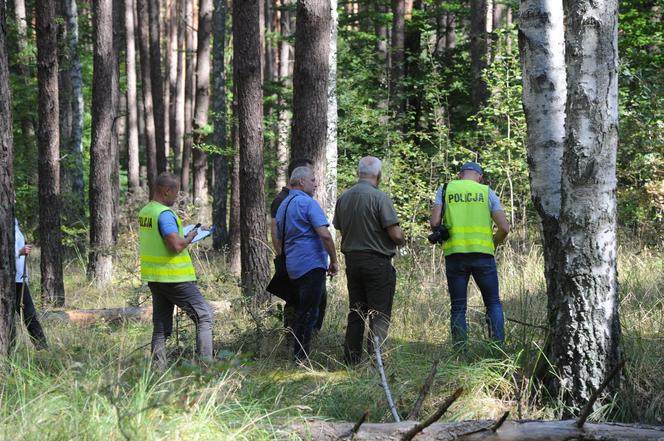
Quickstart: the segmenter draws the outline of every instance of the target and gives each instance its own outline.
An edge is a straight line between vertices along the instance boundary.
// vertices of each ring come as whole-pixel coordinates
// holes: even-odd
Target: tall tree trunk
[[[154,190],[154,183],[158,174],[157,169],[157,151],[155,121],[153,97],[149,36],[149,16],[147,8],[147,0],[140,0],[136,2],[137,8],[137,25],[139,41],[143,104],[144,134],[145,138],[147,165],[147,178],[150,196]]]
[[[88,278],[94,282],[97,287],[103,287],[111,281],[112,275],[113,220],[113,184],[112,180],[114,155],[112,143],[113,129],[116,107],[112,90],[116,85],[113,78],[113,65],[115,61],[115,55],[113,39],[113,0],[95,0],[93,4],[94,58],[92,93],[92,122],[90,156],[90,250],[88,266]]]
[[[194,73],[195,69],[194,48],[195,32],[193,26],[193,1],[184,0],[185,14],[186,55],[185,72],[184,107],[184,138],[182,168],[182,173],[181,177],[182,183],[181,187],[182,191],[188,194],[190,193],[190,176],[192,155],[193,139],[193,120],[192,120],[194,101],[195,82]]]
[[[376,38],[376,49],[380,59],[386,62],[389,62],[388,53],[388,28],[384,22],[384,18],[389,12],[389,6],[385,4],[385,0],[377,0],[375,3],[376,13],[379,17],[374,23]]]
[[[193,156],[193,165],[194,187],[193,196],[194,202],[201,210],[208,206],[207,171],[207,154],[202,148],[207,142],[206,127],[208,123],[210,72],[210,41],[212,30],[212,0],[199,0],[199,9],[198,40],[196,70],[196,96],[194,116],[194,141],[196,145],[202,147],[194,149]],[[206,218],[206,214],[201,215]]]
[[[67,162],[69,169],[68,173],[69,182],[68,186],[74,199],[78,202],[74,205],[75,215],[79,221],[83,222],[85,215],[84,203],[85,199],[84,191],[83,146],[84,104],[82,70],[79,52],[78,12],[76,0],[66,0],[66,7],[67,48],[69,53],[69,74],[71,81],[71,130],[66,151],[70,158]]]
[[[532,201],[540,219],[547,287],[549,323],[554,323],[558,312],[556,298],[558,294],[557,282],[560,260],[559,222],[561,203],[561,169],[565,135],[565,123],[566,81],[564,43],[564,22],[562,0],[522,0],[519,10],[519,45],[521,57],[523,92],[523,105],[527,127],[527,147]]]
[[[72,121],[72,89],[69,60],[69,53],[67,45],[68,36],[66,24],[67,4],[67,0],[58,0],[56,7],[57,20],[58,58],[59,76],[58,83],[59,125],[61,150],[66,153],[61,161],[60,175],[63,211],[63,221],[67,226],[74,221],[69,217],[74,214],[73,203],[80,202],[73,198],[70,191],[70,182],[69,173],[70,167],[68,150],[71,133]]]
[[[390,67],[389,88],[389,107],[394,117],[399,117],[403,112],[403,91],[404,63],[405,59],[404,55],[405,37],[405,0],[392,0],[392,13],[393,15],[390,54],[389,63]]]
[[[160,26],[160,0],[138,0],[148,2],[149,22],[149,58],[151,66],[150,73],[151,77],[152,95],[154,110],[154,117],[157,167],[157,174],[167,170],[165,134],[165,117],[164,94],[163,79],[161,69]]]
[[[421,41],[422,35],[419,23],[413,19],[414,14],[413,11],[422,11],[422,0],[414,0],[411,5],[411,9],[407,11],[407,16],[405,35],[405,58],[404,62],[405,74],[405,78],[415,79],[419,77],[420,65]],[[420,122],[422,111],[422,96],[423,90],[412,85],[409,85],[403,88],[404,92],[403,96],[404,102],[403,104],[405,111],[412,115],[405,127],[405,133],[418,133],[421,131]]]
[[[170,150],[172,154],[171,164],[175,173],[179,174],[180,170],[179,165],[181,161],[180,157],[181,153],[181,143],[176,140],[176,115],[178,78],[180,53],[179,27],[180,19],[180,0],[171,0],[169,5],[168,38],[168,54],[167,58],[168,86],[168,103],[167,107],[168,115],[168,138]]]
[[[312,161],[318,187],[314,195],[322,207],[326,207],[326,186],[325,179],[327,131],[330,31],[331,12],[329,0],[316,0],[308,1],[298,0],[295,37],[295,53],[293,83],[293,112],[291,150],[291,159],[304,158]]]
[[[57,47],[57,29],[55,13],[55,0],[38,0],[36,4],[37,45],[38,105],[39,120],[37,133],[39,153],[39,232],[41,243],[41,256],[42,294],[47,302],[56,306],[63,306],[65,299],[63,282],[62,259],[61,222],[60,216],[61,206],[59,162],[60,151],[59,140],[58,72]]]
[[[471,98],[475,109],[479,109],[487,99],[489,94],[486,83],[482,78],[483,71],[487,67],[489,50],[489,43],[488,38],[491,31],[492,21],[491,17],[493,9],[492,6],[492,0],[471,0],[470,37],[471,73]]]
[[[125,14],[126,52],[126,65],[127,87],[126,97],[127,105],[127,130],[128,174],[128,190],[130,194],[135,194],[140,185],[139,178],[140,167],[139,154],[137,91],[136,60],[135,39],[134,0],[125,0]]]
[[[15,333],[15,270],[14,202],[13,165],[14,164],[11,96],[9,84],[6,13],[5,2],[0,2],[0,249],[2,253],[0,257],[0,359],[7,357],[11,350]]]
[[[240,154],[236,153],[232,158],[230,203],[229,216],[229,257],[228,259],[229,271],[236,276],[241,274],[241,252],[240,203]],[[240,143],[236,119],[235,117],[232,129],[232,135],[234,151],[238,152]],[[237,105],[233,107],[237,110]],[[235,116],[238,113],[234,112]]]
[[[291,12],[285,7],[292,4],[291,0],[281,0],[281,7],[280,18],[281,38],[279,44],[279,81],[281,85],[278,97],[278,126],[277,131],[278,135],[277,150],[277,170],[276,189],[279,190],[285,186],[288,178],[287,173],[289,153],[289,131],[291,122],[289,106],[287,102],[287,91],[292,84],[291,77],[292,71],[291,56],[292,47],[289,43],[289,38],[292,37],[291,18]]]
[[[337,123],[338,119],[337,110],[337,97],[336,93],[337,77],[337,33],[338,23],[337,0],[330,0],[330,11],[331,15],[330,24],[329,70],[327,101],[327,129],[325,177],[326,203],[323,207],[329,220],[333,219],[335,206],[337,198],[337,164],[338,160],[337,139]]]
[[[446,12],[446,32],[445,49],[452,49],[456,48],[456,22],[457,18],[455,12]]]
[[[120,92],[120,61],[121,49],[123,45],[123,36],[124,20],[122,17],[124,10],[123,0],[112,0],[111,7],[113,11],[112,16],[112,31],[113,35],[111,83],[111,87],[110,92],[114,110],[112,123],[111,140],[111,182],[112,204],[112,240],[114,245],[116,244],[119,232],[120,206],[120,144],[119,140],[121,137],[126,138],[126,133],[122,123],[116,123],[116,116],[125,110],[121,105]]]
[[[214,174],[213,209],[213,223],[215,227],[213,238],[213,248],[219,251],[228,245],[228,230],[227,217],[228,209],[227,205],[228,197],[229,163],[226,151],[226,115],[225,52],[227,5],[226,0],[214,0],[213,31],[214,35],[213,44],[213,116],[214,129],[213,142],[223,153],[215,155],[213,160]]]
[[[620,360],[620,326],[618,309],[616,217],[616,154],[618,138],[618,89],[617,0],[565,2],[567,25],[565,33],[567,70],[566,138],[562,172],[562,197],[560,223],[561,253],[555,323],[550,324],[553,333],[551,361],[558,370],[559,390],[571,413],[582,407]],[[617,378],[607,390],[608,395],[617,390],[619,383]]]
[[[263,159],[263,124],[260,39],[259,24],[260,11],[259,0],[246,0],[241,2],[233,2],[234,77],[237,84],[237,115],[240,146],[240,196],[241,256],[241,281],[243,292],[246,296],[251,296],[261,303],[270,299],[265,290],[269,277],[268,272],[269,268],[265,210]]]
[[[185,26],[182,22],[185,16],[184,12],[185,2],[182,0],[178,0],[179,19],[178,32],[178,48],[176,88],[177,92],[175,96],[174,113],[175,120],[174,127],[175,133],[171,136],[175,161],[175,170],[178,175],[183,175],[183,157],[185,125],[185,79],[186,75],[185,70],[185,51],[186,47],[185,40]]]

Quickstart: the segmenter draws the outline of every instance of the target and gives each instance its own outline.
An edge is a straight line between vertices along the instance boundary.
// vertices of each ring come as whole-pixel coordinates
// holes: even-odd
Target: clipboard
[[[213,226],[208,230],[204,230],[199,228],[198,232],[196,236],[192,241],[191,243],[195,243],[199,241],[204,239],[209,236],[214,232],[214,226]],[[184,227],[183,226],[183,231],[184,235],[186,235],[196,226],[193,224],[191,224]]]

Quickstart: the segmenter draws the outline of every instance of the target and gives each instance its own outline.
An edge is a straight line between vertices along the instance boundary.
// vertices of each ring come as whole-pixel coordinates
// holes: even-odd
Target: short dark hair
[[[158,176],[155,182],[155,187],[158,188],[164,187],[171,188],[177,188],[179,181],[178,177],[172,173],[168,172],[161,172]]]
[[[312,161],[308,159],[304,158],[297,158],[295,159],[291,160],[288,166],[288,176],[290,177],[295,169],[299,167],[311,167],[314,165]]]

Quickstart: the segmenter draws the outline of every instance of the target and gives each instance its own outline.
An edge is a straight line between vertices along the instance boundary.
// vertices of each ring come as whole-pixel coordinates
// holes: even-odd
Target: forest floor
[[[323,329],[316,335],[310,367],[295,367],[281,324],[279,303],[255,313],[239,293],[237,277],[230,274],[221,260],[202,243],[193,253],[202,292],[209,300],[229,300],[233,309],[215,317],[216,362],[206,367],[191,360],[195,340],[193,324],[183,316],[170,342],[173,362],[170,369],[162,373],[151,370],[149,361],[150,322],[130,322],[115,324],[103,321],[87,327],[50,320],[44,323],[50,344],[49,350],[36,352],[29,341],[23,327],[0,389],[0,438],[16,440],[69,439],[93,440],[144,439],[300,439],[283,428],[306,419],[357,421],[367,409],[371,423],[392,421],[377,370],[368,360],[352,370],[342,365],[342,343],[348,307],[344,272],[328,284],[328,310]],[[398,278],[390,336],[385,347],[386,373],[398,410],[403,417],[410,411],[435,360],[440,360],[433,385],[419,416],[429,415],[459,386],[465,391],[440,421],[497,418],[509,410],[513,419],[559,419],[565,409],[534,380],[533,367],[544,359],[541,351],[546,331],[546,300],[540,247],[515,240],[497,254],[506,321],[506,346],[498,350],[486,341],[482,300],[475,286],[471,284],[469,303],[470,342],[467,353],[456,353],[449,343],[449,304],[440,249],[406,247],[395,260]],[[626,363],[623,389],[615,396],[606,398],[590,420],[664,424],[664,343],[664,250],[632,245],[619,249],[622,339]],[[115,283],[99,291],[85,281],[82,259],[70,259],[65,269],[67,308],[96,308],[145,305],[150,291],[140,286],[136,248],[117,250]],[[33,274],[38,273],[37,255],[30,263]],[[30,281],[34,291],[38,291],[39,280]],[[128,238],[121,243],[135,243],[135,238]]]

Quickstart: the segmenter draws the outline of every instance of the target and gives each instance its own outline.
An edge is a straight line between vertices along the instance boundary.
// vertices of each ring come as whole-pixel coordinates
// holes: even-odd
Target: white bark
[[[324,208],[327,216],[330,221],[333,219],[335,205],[337,197],[337,162],[338,158],[337,143],[337,97],[336,93],[337,73],[337,31],[338,23],[337,0],[330,0],[331,13],[330,30],[328,93],[327,130],[326,161],[325,181],[326,189],[326,205]],[[329,230],[334,234],[334,229]]]
[[[288,178],[287,173],[287,166],[290,152],[289,143],[289,131],[291,123],[289,107],[283,92],[279,96],[277,157],[278,161],[276,185],[278,191],[285,186]],[[280,22],[282,38],[279,44],[279,80],[284,88],[290,83],[289,79],[292,73],[292,65],[290,55],[292,51],[292,47],[288,42],[286,38],[292,36],[291,23],[291,13],[283,9],[280,13]],[[281,0],[281,5],[285,6],[290,4],[292,0]]]
[[[84,104],[82,71],[78,48],[79,38],[77,5],[76,0],[68,0],[67,4],[66,21],[67,34],[68,38],[69,66],[69,73],[71,78],[72,93],[71,104],[72,108],[71,121],[71,133],[69,137],[68,153],[74,155],[74,162],[75,166],[71,171],[71,191],[79,197],[82,205],[84,198],[83,147],[82,142],[83,136],[84,114]]]
[[[568,87],[566,115],[566,146],[563,158],[561,215],[560,219],[561,255],[557,317],[557,325],[553,329],[553,362],[559,371],[560,383],[564,398],[571,409],[582,406],[619,360],[620,327],[619,322],[616,259],[616,160],[618,116],[618,91],[617,0],[580,0],[566,4],[567,27],[566,32],[567,83]]]

